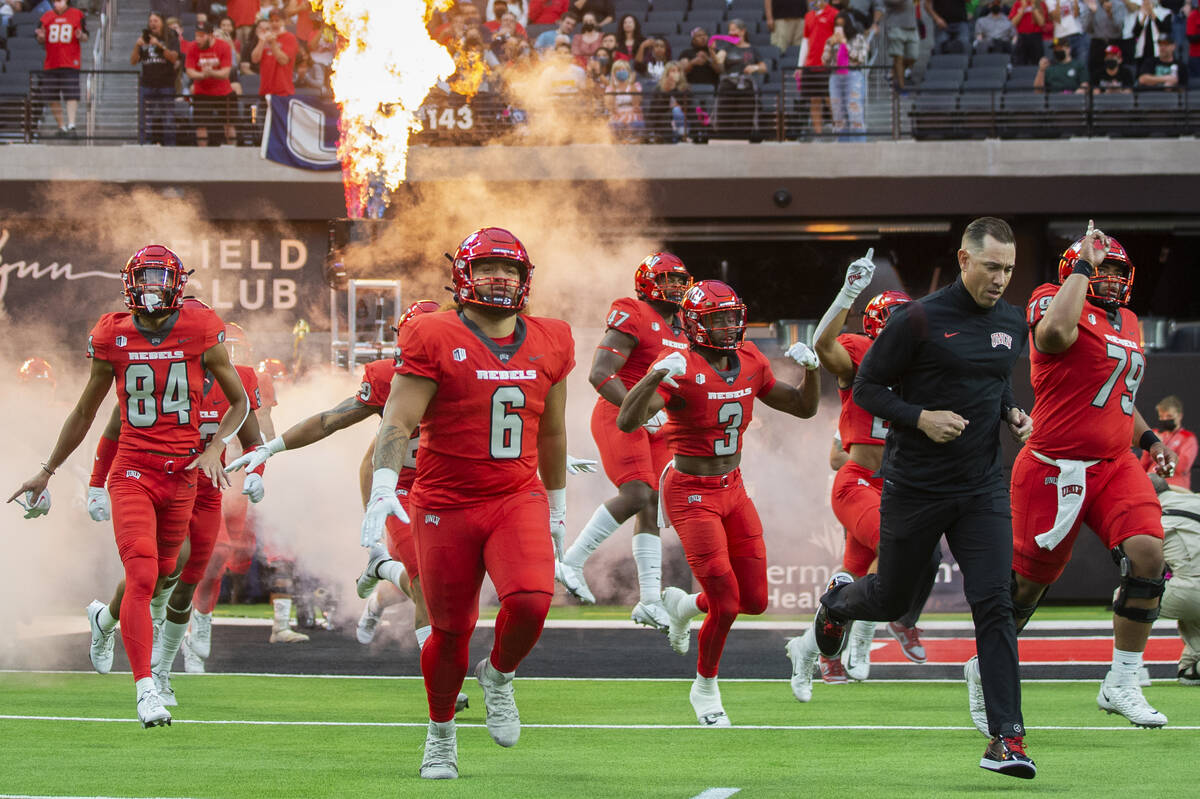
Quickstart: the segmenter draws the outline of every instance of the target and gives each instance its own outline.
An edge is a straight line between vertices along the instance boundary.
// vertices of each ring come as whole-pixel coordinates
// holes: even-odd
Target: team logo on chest
[[[1090,312],[1087,317],[1089,324],[1094,325],[1098,322],[1097,321],[1095,315]]]
[[[705,382],[705,376],[702,374],[697,374],[695,378],[695,383],[698,385],[703,385]]]
[[[461,348],[452,349],[452,358],[457,362],[461,362],[465,360],[467,356],[465,348]]]
[[[1010,334],[1002,332],[993,332],[991,335],[991,344],[994,349],[1002,346],[1008,349],[1012,349],[1013,338]]]
[[[651,325],[651,330],[656,331],[660,330],[661,326],[658,322],[652,322]]]
[[[117,347],[124,348],[127,344],[127,338],[123,335],[118,335],[115,339],[115,343]]]

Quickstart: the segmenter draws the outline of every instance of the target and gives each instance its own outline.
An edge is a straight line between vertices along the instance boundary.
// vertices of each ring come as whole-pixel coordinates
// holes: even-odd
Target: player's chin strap
[[[1141,623],[1152,623],[1159,617],[1160,607],[1148,608],[1128,607],[1125,600],[1132,598],[1145,599],[1160,599],[1165,590],[1165,575],[1160,575],[1158,579],[1140,578],[1132,575],[1132,564],[1120,544],[1109,552],[1121,570],[1121,581],[1114,602],[1114,614]]]
[[[246,400],[245,407],[245,412],[242,419],[230,434],[222,438],[222,441],[226,446],[231,443],[247,420],[250,412],[250,405],[248,397],[243,386],[243,396]]]

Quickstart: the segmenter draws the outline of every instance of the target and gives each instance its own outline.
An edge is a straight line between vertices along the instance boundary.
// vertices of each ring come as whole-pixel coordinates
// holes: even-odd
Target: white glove
[[[857,298],[872,281],[876,268],[873,260],[874,248],[869,248],[865,256],[854,261],[848,266],[844,284],[840,291],[836,302],[842,307],[849,308]]]
[[[651,366],[651,370],[666,370],[667,373],[662,382],[672,387],[677,387],[677,383],[672,379],[677,376],[682,376],[686,374],[686,360],[681,352],[672,352]]]
[[[664,409],[661,409],[642,425],[646,430],[652,434],[656,433],[668,422],[668,417]]]
[[[244,468],[250,473],[263,464],[272,456],[286,449],[281,435],[277,437],[249,452],[245,452],[225,467],[225,472],[229,473]]]
[[[388,516],[395,516],[402,522],[407,524],[410,520],[395,493],[398,475],[393,469],[381,468],[374,471],[372,487],[361,527],[360,545],[367,549],[382,539]]]
[[[565,550],[565,542],[566,526],[565,522],[566,506],[565,489],[547,490],[550,509],[549,514],[549,530],[553,543],[556,560],[561,560]]]
[[[259,503],[264,497],[265,493],[265,489],[262,476],[254,472],[248,472],[245,478],[242,493],[248,496],[251,503]]]
[[[26,491],[22,496],[17,498],[17,501],[26,512],[23,517],[27,519],[36,518],[48,514],[51,506],[51,499],[49,489],[44,489],[39,497],[35,501],[30,491]]]
[[[819,361],[815,351],[803,342],[797,341],[785,352],[785,355],[807,370],[813,370],[817,369],[819,365]]]
[[[109,521],[111,518],[111,511],[110,500],[105,487],[88,487],[86,507],[90,516],[94,521],[99,522]]]
[[[575,475],[582,473],[592,473],[596,472],[598,463],[596,460],[576,458],[568,454],[566,457],[566,469],[569,474]]]

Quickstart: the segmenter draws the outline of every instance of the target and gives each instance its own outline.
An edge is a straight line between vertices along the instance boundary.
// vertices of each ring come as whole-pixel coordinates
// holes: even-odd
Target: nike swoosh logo
[[[178,339],[178,344],[183,344],[189,342],[191,339],[191,337],[183,337]]]
[[[948,332],[944,333],[944,338],[949,338],[957,335],[962,331],[958,331],[956,332],[952,332],[954,333]]]
[[[539,359],[543,357],[544,353],[539,355],[531,356],[527,359],[532,362]]]

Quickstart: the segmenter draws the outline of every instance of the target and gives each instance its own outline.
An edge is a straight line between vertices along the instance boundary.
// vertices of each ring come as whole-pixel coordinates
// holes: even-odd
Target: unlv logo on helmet
[[[736,350],[742,346],[746,324],[746,309],[732,288],[719,280],[706,280],[694,284],[686,293],[681,304],[685,333],[693,345],[725,350]]]
[[[659,252],[649,256],[640,264],[635,272],[635,288],[638,298],[647,301],[658,301],[679,304],[692,284],[692,278],[686,267],[678,257],[669,253]]]
[[[863,328],[864,332],[870,339],[875,339],[884,328],[891,315],[898,307],[911,301],[910,296],[901,291],[891,290],[877,295],[869,301],[864,311]]]

